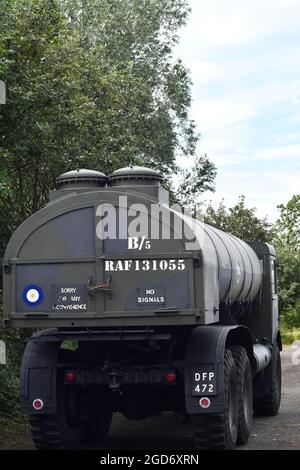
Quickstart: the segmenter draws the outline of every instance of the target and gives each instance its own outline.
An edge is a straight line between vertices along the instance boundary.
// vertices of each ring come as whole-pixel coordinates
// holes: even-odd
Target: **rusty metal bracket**
[[[96,285],[92,285],[92,278],[89,279],[88,284],[89,287],[87,288],[90,298],[92,298],[93,294],[99,292],[107,292],[111,295],[112,295],[111,288],[111,277],[110,275],[107,279],[107,281]]]

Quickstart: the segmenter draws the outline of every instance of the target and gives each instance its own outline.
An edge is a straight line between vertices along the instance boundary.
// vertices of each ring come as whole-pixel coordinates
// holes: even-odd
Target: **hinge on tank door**
[[[5,262],[4,260],[4,272],[7,274],[11,273],[11,265],[10,260],[6,260]]]
[[[195,268],[199,268],[201,264],[201,261],[200,256],[193,259],[193,264]]]
[[[93,298],[93,294],[99,292],[108,292],[111,298],[112,295],[111,290],[111,276],[108,276],[107,281],[96,285],[93,285],[93,279],[91,276],[88,281],[88,286],[87,291],[88,289],[88,294],[91,300]]]

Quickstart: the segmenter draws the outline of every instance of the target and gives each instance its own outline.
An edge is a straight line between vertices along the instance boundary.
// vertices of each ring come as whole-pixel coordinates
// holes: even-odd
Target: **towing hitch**
[[[112,370],[109,374],[110,381],[108,385],[110,389],[114,392],[118,391],[120,387],[120,379],[119,381],[120,376],[119,372],[115,370]]]

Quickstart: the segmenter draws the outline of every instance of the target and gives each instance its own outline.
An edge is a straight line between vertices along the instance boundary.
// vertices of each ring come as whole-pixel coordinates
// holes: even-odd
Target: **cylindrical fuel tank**
[[[233,303],[237,301],[253,301],[257,295],[262,281],[262,266],[258,257],[254,251],[248,244],[236,237],[207,224],[202,224],[204,231],[204,237],[202,247],[202,253],[205,263],[205,258],[211,257],[213,252],[215,252],[215,261],[217,264],[219,295],[220,302],[228,302]]]
[[[190,245],[190,250],[200,250],[202,259],[201,266],[202,270],[203,294],[207,298],[210,303],[213,303],[214,292],[218,290],[218,297],[219,303],[226,302],[232,304],[235,302],[250,302],[254,301],[259,291],[262,281],[263,270],[261,262],[254,250],[247,243],[236,237],[201,221],[179,213],[178,211],[174,211],[186,224],[195,238],[196,242]]]
[[[177,216],[185,221],[195,235],[199,243],[202,255],[203,281],[206,285],[204,289],[206,297],[213,297],[214,289],[219,291],[219,302],[227,302],[232,303],[241,301],[252,302],[257,295],[262,281],[262,267],[259,259],[254,250],[245,242],[234,236],[182,214],[175,210],[174,212]],[[141,167],[128,167],[117,170],[110,177],[110,185],[115,187],[117,186],[143,184],[160,184],[161,176],[154,170]],[[134,190],[138,191],[137,186]]]

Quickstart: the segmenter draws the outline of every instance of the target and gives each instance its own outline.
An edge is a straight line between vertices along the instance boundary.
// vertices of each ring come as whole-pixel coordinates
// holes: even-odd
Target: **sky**
[[[286,202],[300,190],[300,0],[189,0],[192,11],[186,26],[180,32],[180,40],[175,52],[189,69],[193,83],[191,116],[194,120],[201,135],[197,150],[197,154],[206,154],[217,165],[216,193],[205,193],[202,199],[211,200],[216,207],[223,197],[227,206],[231,207],[242,193],[246,196],[247,207],[257,207],[257,215],[261,217],[267,216],[272,223],[278,216],[277,205]]]

